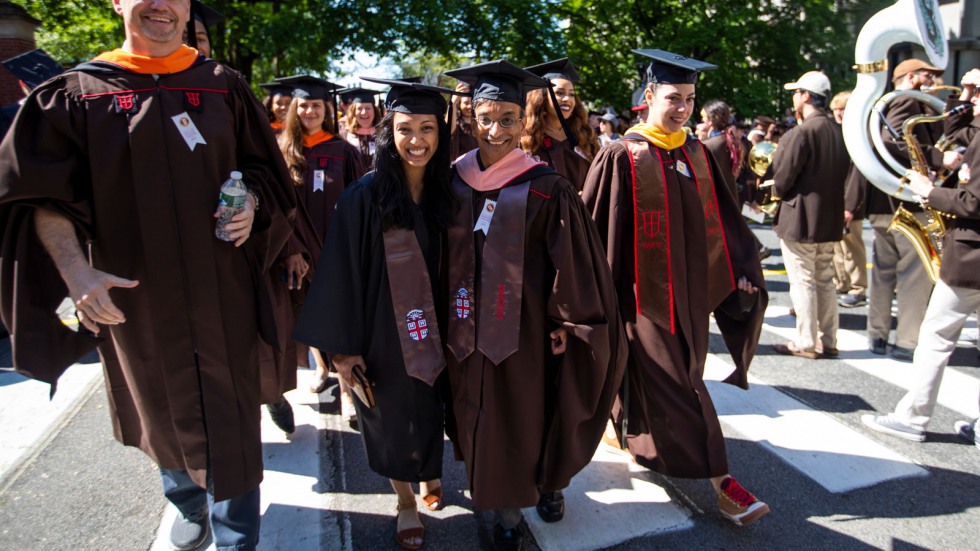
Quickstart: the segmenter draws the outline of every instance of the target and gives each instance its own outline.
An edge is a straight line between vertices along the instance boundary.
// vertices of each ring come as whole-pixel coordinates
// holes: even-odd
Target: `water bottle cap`
[[[242,178],[242,173],[237,171],[232,171],[230,174],[230,178],[236,180],[241,180]]]

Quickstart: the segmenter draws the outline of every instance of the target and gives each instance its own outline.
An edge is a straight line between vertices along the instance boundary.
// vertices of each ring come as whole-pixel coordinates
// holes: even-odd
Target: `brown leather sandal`
[[[420,496],[427,509],[431,511],[437,511],[442,507],[443,493],[441,484],[434,490],[430,490],[430,493]]]
[[[420,549],[424,544],[424,526],[409,528],[396,532],[396,541],[398,545],[405,549],[414,550]],[[409,510],[407,509],[417,510],[416,504],[414,503],[403,505],[399,502],[396,506],[396,511]],[[397,531],[397,516],[396,518],[396,529]]]

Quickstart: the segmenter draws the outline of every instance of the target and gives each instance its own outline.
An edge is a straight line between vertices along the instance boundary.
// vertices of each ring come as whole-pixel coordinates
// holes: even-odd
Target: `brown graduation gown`
[[[97,343],[103,360],[115,435],[123,444],[139,447],[163,468],[187,469],[196,483],[204,487],[210,463],[215,500],[224,500],[257,487],[263,476],[260,430],[258,335],[277,345],[270,301],[262,281],[290,232],[296,199],[286,168],[260,104],[238,73],[202,57],[189,69],[155,78],[102,62],[92,62],[39,86],[26,102],[16,125],[0,147],[0,220],[4,229],[0,264],[0,305],[5,323],[13,332],[14,365],[24,374],[54,384],[62,371]],[[40,205],[60,211],[72,221],[83,239],[90,240],[91,262],[96,269],[140,282],[137,288],[111,290],[112,299],[128,319],[124,324],[102,328],[99,341],[84,331],[75,334],[60,327],[53,308],[68,293],[33,230],[33,208]],[[234,169],[262,200],[250,238],[240,249],[214,238],[214,217],[220,187]],[[186,112],[207,143],[191,151],[171,117]]]
[[[572,183],[577,191],[581,191],[583,185],[591,163],[588,159],[577,153],[573,144],[570,140],[557,140],[545,135],[541,148],[534,155]]]
[[[535,168],[510,183],[515,186],[530,181],[525,213],[523,282],[518,350],[495,366],[481,351],[478,337],[474,351],[460,361],[451,351],[446,352],[458,433],[455,437],[456,450],[465,462],[474,505],[482,509],[525,507],[536,504],[541,493],[565,488],[573,476],[588,464],[597,446],[624,369],[626,351],[613,287],[596,232],[572,184],[546,167]],[[484,257],[485,236],[469,227],[460,232],[466,239],[454,242],[454,229],[450,230],[450,263],[457,248],[474,247],[477,273]],[[461,198],[461,208],[473,210],[473,220],[477,220],[487,198],[496,199],[501,191],[473,192]],[[549,332],[564,326],[569,335],[566,353],[558,357],[551,354]],[[498,288],[477,275],[471,308],[481,304],[482,287]],[[456,286],[450,281],[449,315],[456,315]],[[492,222],[490,232],[515,231]],[[506,310],[488,315],[511,315]]]
[[[296,387],[296,366],[308,367],[308,347],[289,338],[315,275],[315,269],[338,200],[345,188],[365,173],[362,157],[354,146],[336,136],[331,139],[302,150],[307,164],[307,169],[304,183],[295,188],[301,207],[294,234],[280,255],[281,260],[295,253],[303,254],[311,266],[298,290],[288,290],[283,262],[278,263],[270,275],[270,284],[274,290],[278,317],[286,320],[278,325],[287,343],[282,359],[273,370],[263,369],[263,403],[277,401],[284,392]],[[322,171],[323,187],[318,190],[314,183],[317,171]]]
[[[725,381],[747,389],[747,369],[756,348],[767,301],[762,273],[752,236],[710,153],[707,158],[710,175],[699,175],[701,185],[713,184],[734,280],[744,276],[761,290],[757,296],[746,296],[735,290],[719,304],[709,302],[708,245],[704,206],[695,181],[675,171],[675,160],[683,159],[691,171],[694,167],[680,151],[685,148],[688,157],[703,154],[701,144],[693,140],[672,151],[659,150],[664,162],[662,175],[650,176],[638,170],[635,175],[626,140],[643,140],[638,135],[630,135],[599,152],[586,181],[583,198],[597,225],[619,294],[620,306],[631,350],[626,383],[613,412],[617,427],[621,431],[623,392],[629,390],[627,439],[630,451],[641,465],[668,475],[693,478],[719,476],[728,471],[723,432],[703,379],[704,365],[708,351],[709,315],[713,312],[737,367],[735,372]],[[639,314],[635,289],[635,253],[634,186],[665,186],[669,216],[661,217],[669,239],[671,273],[660,276],[671,281],[674,308],[672,325],[669,316],[658,315],[659,323]],[[660,159],[648,159],[637,166],[660,164]]]

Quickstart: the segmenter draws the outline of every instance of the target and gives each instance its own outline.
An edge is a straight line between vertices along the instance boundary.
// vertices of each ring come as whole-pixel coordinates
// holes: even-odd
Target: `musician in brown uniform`
[[[980,115],[980,98],[977,93],[980,82],[980,73],[975,70],[967,73],[962,83],[964,91],[959,101],[950,101],[948,108],[972,102],[974,107],[949,116],[946,122],[946,136],[972,136],[958,171],[958,185],[951,187],[935,187],[929,178],[913,171],[909,173],[910,189],[925,200],[930,207],[956,216],[948,220],[949,228],[943,238],[943,257],[939,278],[934,288],[922,321],[913,360],[914,384],[890,414],[878,416],[864,415],[861,421],[874,430],[913,441],[924,441],[926,428],[934,411],[944,370],[954,349],[966,319],[980,306],[980,250],[975,246],[980,240],[980,169],[975,174],[970,167],[980,167],[980,136],[970,128]],[[973,441],[975,420],[970,422],[959,421],[953,426],[957,433]]]
[[[904,361],[910,361],[917,342],[917,337],[932,287],[928,274],[909,240],[887,230],[900,204],[925,224],[928,218],[919,205],[911,202],[902,202],[887,196],[873,186],[868,186],[868,219],[873,229],[872,270],[867,327],[870,351],[877,354],[885,354],[892,322],[891,309],[893,296],[897,301],[898,312],[894,343],[889,352],[892,357]],[[890,153],[906,167],[911,167],[905,141],[901,136],[902,124],[910,117],[932,113],[917,99],[907,96],[899,96],[889,103],[884,112],[886,127],[882,132],[882,137]],[[898,63],[892,75],[896,90],[917,90],[932,83],[944,71],[915,58]],[[922,124],[915,127],[914,134],[931,168],[937,168],[943,160],[932,149],[941,130],[938,125]],[[897,131],[899,136],[892,135],[891,130]]]

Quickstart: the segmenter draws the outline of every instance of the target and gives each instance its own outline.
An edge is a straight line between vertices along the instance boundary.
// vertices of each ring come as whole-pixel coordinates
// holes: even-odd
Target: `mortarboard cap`
[[[332,94],[340,87],[323,79],[306,75],[297,75],[299,76],[281,77],[274,79],[276,83],[288,85],[292,87],[292,94],[294,98],[321,100],[325,101],[332,98]]]
[[[422,83],[423,79],[423,76],[413,76],[409,77],[403,77],[399,80],[403,82],[412,83]],[[369,80],[371,79],[367,79],[365,80]]]
[[[338,92],[342,102],[361,103],[375,103],[375,96],[382,94],[383,91],[367,89],[360,87],[349,87]]]
[[[63,68],[43,50],[37,49],[3,61],[3,65],[8,69],[29,88],[33,90],[37,86],[49,79],[64,72]]]
[[[468,83],[473,87],[472,97],[473,101],[483,99],[514,103],[524,107],[526,92],[531,89],[550,87],[550,82],[505,60],[497,60],[459,69],[447,71],[443,74]]]
[[[200,20],[208,29],[221,23],[225,20],[225,16],[221,13],[199,0],[192,0],[193,18]]]
[[[560,78],[568,80],[574,83],[579,82],[579,77],[574,67],[567,57],[528,67],[525,70],[548,80]]]
[[[283,95],[292,95],[293,86],[291,85],[279,82],[268,82],[259,84],[260,88],[266,89],[270,96]]]
[[[716,65],[658,49],[633,49],[634,53],[653,59],[645,69],[645,77],[647,82],[652,82],[672,84],[696,84],[700,73],[707,70],[717,69]]]
[[[385,100],[385,110],[399,113],[416,114],[443,115],[447,108],[447,103],[442,94],[461,94],[449,89],[401,80],[385,79],[369,77],[361,77],[362,80],[391,86]]]

